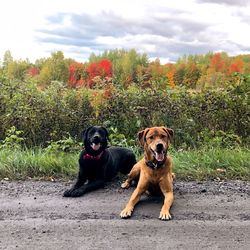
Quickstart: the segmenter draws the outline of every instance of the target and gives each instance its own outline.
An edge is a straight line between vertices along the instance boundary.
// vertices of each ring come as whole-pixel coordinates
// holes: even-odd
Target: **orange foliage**
[[[210,61],[210,68],[212,71],[219,72],[223,72],[225,68],[225,61],[222,59],[221,54],[222,53],[215,53],[212,57]]]
[[[236,58],[231,64],[229,67],[229,73],[233,73],[237,72],[241,73],[243,71],[243,67],[244,63],[243,62],[240,58]]]
[[[167,76],[169,83],[169,84],[173,89],[175,86],[174,76],[176,71],[176,70],[174,65],[170,63],[168,64],[167,65]]]

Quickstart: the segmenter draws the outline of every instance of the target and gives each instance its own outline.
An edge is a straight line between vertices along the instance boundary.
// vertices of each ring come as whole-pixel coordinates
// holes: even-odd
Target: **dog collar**
[[[89,154],[87,154],[83,155],[83,159],[88,160],[100,160],[103,153],[103,150],[99,155],[95,156],[93,156]]]
[[[162,160],[164,161],[154,163],[153,161],[146,161],[146,165],[151,168],[154,169],[158,169],[159,168],[164,164],[165,160]]]

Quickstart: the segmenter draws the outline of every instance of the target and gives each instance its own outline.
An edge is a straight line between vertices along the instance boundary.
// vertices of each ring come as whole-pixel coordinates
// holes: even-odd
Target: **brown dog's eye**
[[[163,139],[167,137],[166,135],[161,135],[160,137]]]
[[[155,137],[153,136],[152,136],[147,137],[151,140]]]

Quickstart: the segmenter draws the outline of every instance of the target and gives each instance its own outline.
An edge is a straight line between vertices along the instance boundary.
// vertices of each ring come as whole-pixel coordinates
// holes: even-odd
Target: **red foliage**
[[[92,63],[88,66],[87,70],[90,81],[95,77],[97,76],[106,77],[112,77],[112,62],[106,59],[103,59],[96,63]]]
[[[76,87],[84,84],[83,76],[84,70],[84,64],[76,62],[74,62],[70,64],[69,69],[69,77],[68,82],[71,87]]]
[[[229,67],[229,73],[232,73],[237,72],[241,73],[243,70],[244,63],[243,62],[240,58],[236,58]]]
[[[40,73],[39,69],[35,67],[32,67],[27,70],[27,74],[33,77],[39,74]]]
[[[222,58],[221,55],[221,53],[215,53],[211,59],[210,62],[210,67],[213,71],[218,72],[223,72],[223,71],[225,67],[225,63]]]

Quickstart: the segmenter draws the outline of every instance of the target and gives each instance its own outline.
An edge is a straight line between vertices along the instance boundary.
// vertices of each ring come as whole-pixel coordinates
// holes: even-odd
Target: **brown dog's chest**
[[[143,170],[146,178],[148,182],[152,185],[159,185],[159,182],[167,177],[167,171],[166,166],[164,166],[158,169],[152,169],[145,165]]]

